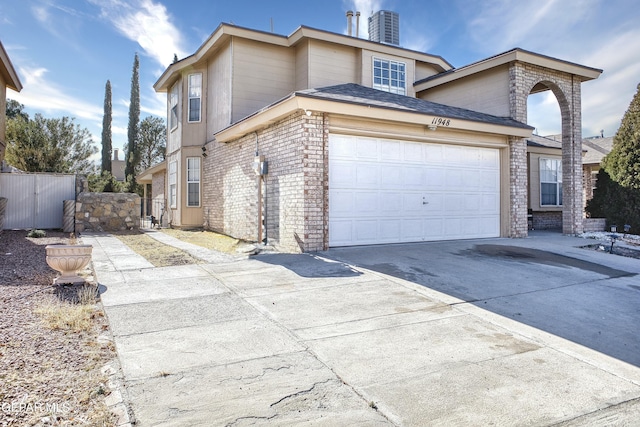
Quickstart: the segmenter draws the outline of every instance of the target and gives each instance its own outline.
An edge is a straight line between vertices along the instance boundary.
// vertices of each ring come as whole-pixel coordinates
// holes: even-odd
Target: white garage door
[[[329,246],[341,246],[494,237],[500,234],[500,163],[498,149],[426,143],[337,135],[331,134],[329,141]]]

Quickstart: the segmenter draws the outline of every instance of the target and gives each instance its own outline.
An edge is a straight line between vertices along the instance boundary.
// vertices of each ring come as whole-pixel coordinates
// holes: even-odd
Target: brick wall
[[[570,74],[526,63],[515,62],[511,64],[509,73],[510,83],[510,103],[511,117],[526,124],[527,119],[527,99],[532,90],[537,84],[541,83],[550,89],[554,94],[559,103],[562,119],[562,136],[563,196],[562,228],[565,234],[578,234],[582,232],[583,224],[583,194],[581,161],[582,157],[581,112],[581,93],[580,80],[575,78]],[[526,145],[522,148],[517,141],[512,141],[510,165],[512,199],[511,212],[511,235],[515,237],[523,235],[523,217],[527,213],[521,209],[519,203],[512,203],[523,199],[520,193],[524,192],[526,197],[527,186],[516,185],[513,173],[517,174],[522,162],[521,157],[526,154]],[[524,231],[526,236],[526,227]]]
[[[326,189],[327,185],[325,153],[328,135],[325,117],[321,114],[306,115],[300,111],[264,129],[227,143],[212,142],[206,146],[208,155],[203,162],[203,199],[204,223],[206,228],[249,241],[258,241],[258,178],[253,169],[257,141],[258,151],[268,163],[268,173],[262,182],[264,225],[269,241],[281,250],[291,252],[324,250],[327,240]]]
[[[562,211],[537,211],[533,213],[532,222],[533,220],[533,228],[536,230],[562,230]]]

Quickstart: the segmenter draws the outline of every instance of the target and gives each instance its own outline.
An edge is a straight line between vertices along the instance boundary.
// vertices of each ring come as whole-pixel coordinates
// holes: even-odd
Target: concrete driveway
[[[108,235],[84,236],[83,240],[94,245],[94,265],[99,282],[107,289],[101,297],[112,328],[132,408],[139,425],[453,425],[637,425],[640,408],[640,278],[640,261],[577,248],[586,241],[552,234],[541,234],[525,240],[503,239],[335,249],[324,253],[296,255],[275,254],[243,259],[216,258],[216,263],[154,269]],[[171,245],[166,235],[157,236]]]

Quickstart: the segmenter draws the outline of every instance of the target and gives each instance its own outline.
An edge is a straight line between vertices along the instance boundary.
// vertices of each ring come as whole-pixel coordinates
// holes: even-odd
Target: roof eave
[[[3,76],[7,87],[19,93],[23,88],[19,78],[8,55],[1,42],[0,43],[0,61],[2,65],[2,68],[0,68],[0,72]]]
[[[372,120],[390,121],[428,126],[432,124],[433,120],[442,117],[420,112],[364,104],[346,101],[321,99],[304,94],[296,93],[218,132],[214,136],[216,141],[226,143],[263,128],[276,122],[299,110],[344,115]],[[452,129],[505,135],[523,138],[531,136],[533,128],[525,125],[519,126],[513,126],[455,118],[456,127]]]

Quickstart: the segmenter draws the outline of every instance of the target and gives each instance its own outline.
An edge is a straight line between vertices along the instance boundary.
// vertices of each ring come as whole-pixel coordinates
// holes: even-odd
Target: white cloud
[[[61,112],[69,114],[73,117],[90,120],[102,120],[103,110],[102,106],[93,105],[83,100],[71,96],[62,88],[46,79],[47,69],[41,67],[37,68],[19,67],[19,74],[23,83],[23,89],[20,93],[11,91],[7,96],[23,104],[28,108],[41,111],[48,113]]]
[[[183,38],[180,32],[173,24],[165,6],[150,0],[141,0],[134,2],[126,2],[119,0],[88,0],[101,8],[101,16],[108,21],[123,35],[129,39],[138,43],[145,53],[154,59],[164,68],[172,63],[174,54],[180,57],[186,56],[183,46]]]

